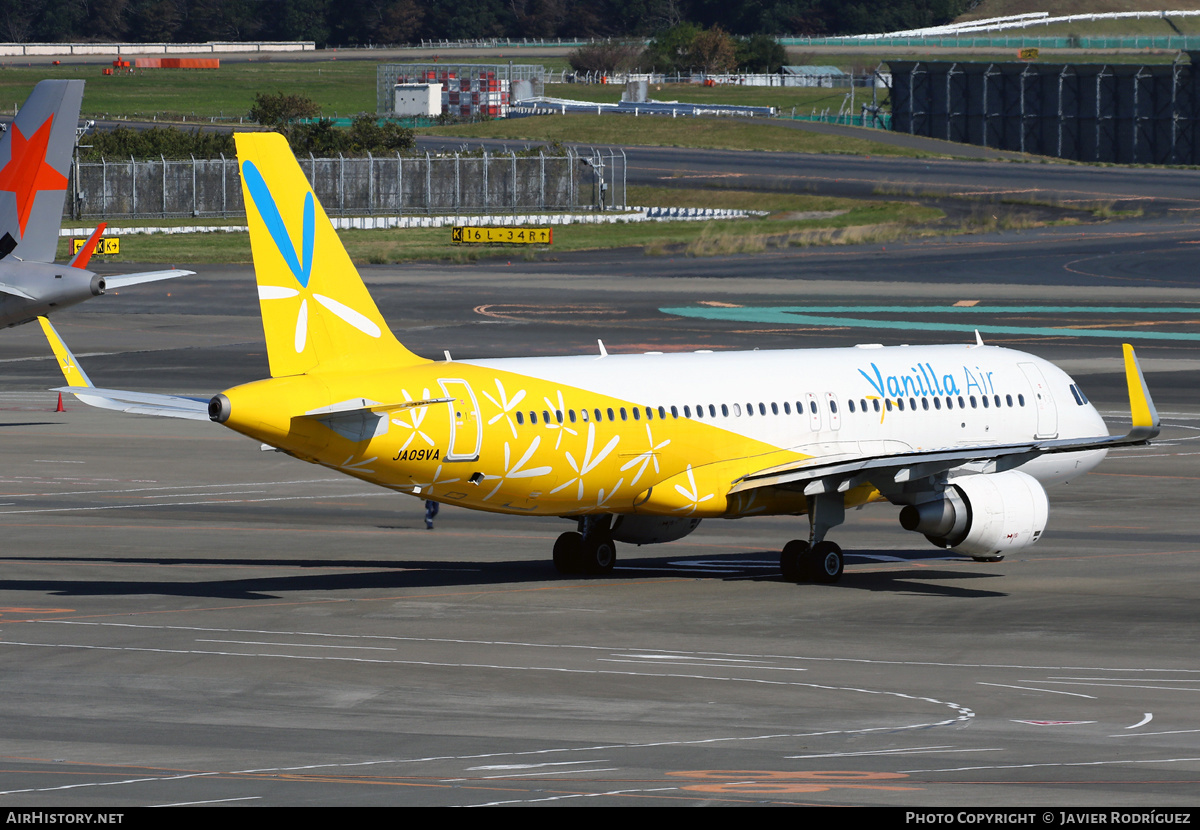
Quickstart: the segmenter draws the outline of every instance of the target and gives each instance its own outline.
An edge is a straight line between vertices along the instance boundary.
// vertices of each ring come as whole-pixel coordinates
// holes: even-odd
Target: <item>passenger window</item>
[[[594,411],[594,421],[599,422],[603,420],[601,409],[597,408]],[[611,410],[609,410],[610,414],[611,416]]]
[[[758,405],[759,413],[765,416],[766,412],[766,408],[764,403],[760,402]]]
[[[579,414],[582,421],[586,423],[589,419],[589,414],[587,409],[581,409]]]
[[[698,404],[696,411],[696,417],[700,419],[704,418],[703,410],[703,406]]]
[[[949,411],[953,409],[953,399],[947,395],[946,402],[946,407]]]
[[[937,397],[934,397],[933,400],[934,409],[940,411],[941,409],[941,399]]]
[[[615,416],[613,408],[607,408],[607,414],[609,422],[615,421]]]
[[[715,405],[709,403],[708,408],[710,416],[714,418],[716,417],[716,410]]]
[[[543,411],[542,416],[543,414],[543,423],[550,424],[551,421],[549,413],[547,411]]]
[[[972,395],[970,398],[971,409],[977,409],[977,401],[976,397]]]
[[[986,395],[981,396],[981,401],[984,409],[989,408],[989,400]]]
[[[557,423],[562,424],[564,419],[562,411],[556,409],[555,416]]]
[[[899,411],[904,411],[905,407],[903,398],[898,398],[896,404],[897,402],[897,407]]]
[[[676,406],[672,405],[670,409],[671,414],[673,418],[678,418],[678,411]]]
[[[958,396],[957,401],[960,409],[965,409],[965,402],[963,396]]]
[[[1023,394],[1019,394],[1018,397],[1019,406],[1023,407],[1024,405],[1025,407],[1025,400]]]
[[[815,401],[809,401],[810,413],[815,414],[818,412],[817,405]]]
[[[790,405],[788,402],[784,402],[783,406],[785,414],[790,415],[791,411]]]
[[[736,417],[740,417],[742,413],[741,405],[736,403],[733,406],[733,412]]]
[[[849,400],[848,403],[849,412],[854,414],[855,410],[855,405],[853,401],[854,400]]]
[[[1006,400],[1007,406],[1011,408],[1013,405],[1013,400],[1011,395],[1006,395]]]
[[[517,410],[516,415],[516,420],[519,425],[523,425],[524,423],[523,413]]]
[[[530,411],[530,424],[537,424],[537,416],[536,412]]]
[[[779,408],[777,403],[772,402],[771,406],[772,414],[777,415],[779,414]]]
[[[746,409],[746,414],[749,416],[753,416],[754,412],[753,405],[751,404],[747,404]]]
[[[729,410],[727,404],[721,404],[721,412],[723,417],[729,417]]]
[[[619,411],[620,411],[621,420],[624,421],[628,420],[627,415],[626,409],[622,406]]]
[[[929,408],[929,399],[924,397],[921,399],[922,409],[928,412]]]
[[[886,398],[884,402],[886,411],[892,411],[893,407],[892,401]]]
[[[877,398],[872,401],[874,410],[877,414],[881,410],[881,406],[879,400]]]
[[[632,407],[632,415],[634,420],[640,420],[640,411],[638,407]]]

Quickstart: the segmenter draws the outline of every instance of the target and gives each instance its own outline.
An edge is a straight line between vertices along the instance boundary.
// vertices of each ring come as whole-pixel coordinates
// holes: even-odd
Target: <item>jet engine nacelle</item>
[[[680,539],[692,532],[701,522],[701,518],[665,517],[649,515],[627,515],[615,515],[611,528],[611,537],[615,541],[640,545],[671,542]]]
[[[972,475],[956,479],[947,486],[941,499],[904,507],[899,520],[905,529],[923,533],[931,543],[980,559],[998,559],[1008,552],[1026,547],[1037,541],[1044,530],[1048,516],[1048,499],[1040,483],[1030,475],[1015,470],[1000,473]]]

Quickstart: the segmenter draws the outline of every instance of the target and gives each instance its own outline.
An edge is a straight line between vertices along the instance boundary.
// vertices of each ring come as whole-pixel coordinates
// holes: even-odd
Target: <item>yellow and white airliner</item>
[[[388,328],[282,136],[261,133],[236,136],[271,377],[226,390],[209,401],[94,388],[50,325],[42,321],[70,385],[63,389],[94,405],[138,413],[209,419],[288,454],[400,492],[484,511],[562,517],[577,523],[554,543],[553,561],[562,573],[605,573],[615,565],[617,541],[640,544],[676,541],[705,519],[787,514],[808,517],[807,537],[784,545],[780,562],[786,578],[834,582],[843,574],[843,553],[825,534],[844,521],[845,508],[882,500],[901,507],[900,523],[939,546],[987,561],[1037,542],[1048,518],[1045,484],[1067,481],[1096,467],[1110,447],[1143,443],[1157,435],[1160,423],[1131,346],[1124,349],[1133,425],[1127,436],[1109,436],[1100,416],[1068,374],[1034,355],[975,343],[967,345],[625,355],[598,355],[487,360],[428,360],[408,351]]]

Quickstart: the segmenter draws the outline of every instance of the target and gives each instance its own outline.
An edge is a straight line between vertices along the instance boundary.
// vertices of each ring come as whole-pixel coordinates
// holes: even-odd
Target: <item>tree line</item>
[[[652,37],[686,22],[706,31],[717,27],[731,35],[822,35],[889,31],[947,23],[980,0],[745,0],[737,4],[719,0],[461,0],[434,2],[423,0],[360,0],[350,3],[327,0],[0,0],[0,41],[23,42],[105,41],[183,42],[275,40],[312,40],[320,46],[354,46],[416,43],[421,40],[465,40],[491,38],[592,38]]]
[[[384,155],[413,151],[416,146],[414,131],[393,122],[381,122],[373,115],[361,115],[354,118],[348,128],[338,128],[331,120],[320,118],[320,108],[306,96],[281,93],[258,94],[250,111],[251,118],[260,124],[286,136],[294,154],[328,157],[340,154],[345,156]],[[172,159],[237,157],[232,132],[191,130],[168,126],[139,130],[121,127],[93,132],[81,142],[80,158],[86,161],[129,159]]]

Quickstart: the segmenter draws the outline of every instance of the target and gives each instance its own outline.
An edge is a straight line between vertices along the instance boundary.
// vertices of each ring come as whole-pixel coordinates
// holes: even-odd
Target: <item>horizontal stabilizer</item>
[[[332,417],[357,414],[373,413],[377,414],[452,402],[457,399],[450,397],[446,397],[394,403],[381,403],[363,398],[356,398],[312,410],[299,417],[317,420],[324,420]]]
[[[57,359],[61,370],[69,386],[56,388],[52,391],[74,394],[78,400],[90,406],[130,413],[199,420],[210,420],[208,412],[208,399],[173,396],[96,388],[49,320],[39,316],[39,321]]]
[[[130,413],[209,421],[208,399],[163,395],[97,388],[92,386],[69,386],[56,388],[52,391],[74,394],[80,401],[90,406]]]
[[[0,282],[0,293],[9,295],[36,302],[38,298],[15,286],[5,283]]]
[[[171,269],[162,271],[144,272],[125,275],[105,276],[106,289],[116,289],[138,284],[176,278],[184,276],[192,275],[196,272],[188,270]]]

